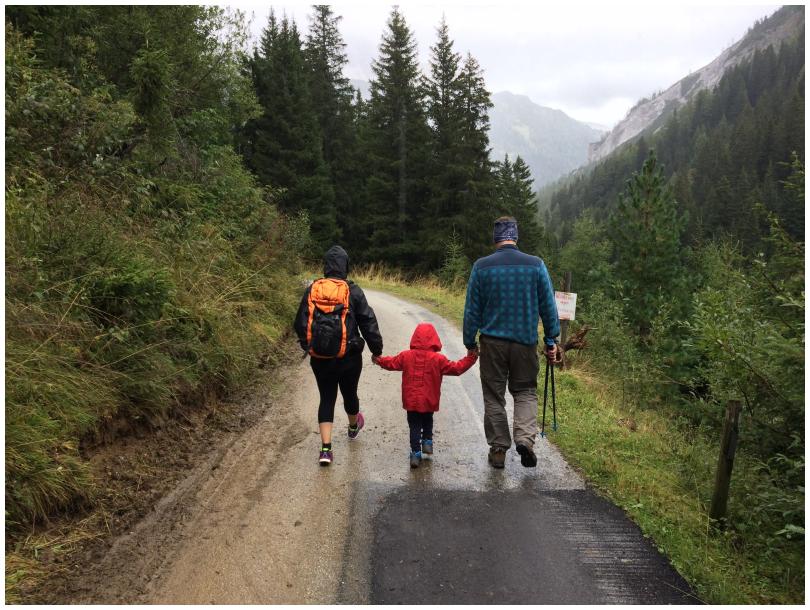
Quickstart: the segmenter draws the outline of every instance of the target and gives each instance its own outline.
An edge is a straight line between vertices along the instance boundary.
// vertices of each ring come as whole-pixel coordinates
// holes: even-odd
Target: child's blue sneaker
[[[421,462],[422,458],[422,451],[411,451],[410,456],[410,468],[418,468]]]
[[[421,453],[428,455],[433,455],[433,439],[423,439],[421,445]]]

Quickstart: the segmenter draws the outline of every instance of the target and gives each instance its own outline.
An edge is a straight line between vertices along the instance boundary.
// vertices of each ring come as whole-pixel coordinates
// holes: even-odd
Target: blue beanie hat
[[[517,242],[518,238],[518,232],[517,223],[515,219],[503,220],[498,219],[495,223],[493,233],[493,243],[497,243],[505,241],[513,241]]]

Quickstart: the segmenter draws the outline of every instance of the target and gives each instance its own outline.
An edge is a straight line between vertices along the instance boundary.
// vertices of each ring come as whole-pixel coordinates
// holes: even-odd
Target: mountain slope
[[[539,188],[581,166],[587,161],[588,146],[599,139],[602,132],[586,124],[573,119],[561,111],[537,105],[526,96],[504,91],[494,94],[492,98],[494,105],[490,112],[491,127],[490,140],[493,160],[502,160],[506,153],[512,158],[520,155],[531,169],[535,189]]]
[[[804,7],[789,6],[779,11],[769,18],[753,26],[742,39],[727,49],[709,64],[682,79],[663,92],[648,99],[643,99],[632,108],[624,119],[602,140],[592,145],[589,150],[588,161],[595,161],[605,157],[623,143],[650,128],[654,129],[663,124],[676,108],[681,107],[696,96],[699,91],[714,88],[729,69],[751,59],[755,52],[763,50],[772,45],[777,51],[781,42],[792,35],[804,20]]]
[[[539,195],[546,226],[552,226],[563,242],[568,241],[574,220],[586,209],[592,209],[597,220],[606,220],[625,186],[626,180],[639,170],[650,149],[657,154],[680,210],[688,213],[687,239],[690,244],[720,236],[732,236],[747,253],[757,248],[762,228],[758,203],[780,217],[787,232],[798,239],[804,232],[804,206],[796,203],[795,192],[786,182],[795,170],[794,153],[802,163],[805,155],[804,124],[805,104],[804,13],[791,7],[785,7],[772,17],[773,21],[795,23],[795,29],[785,33],[785,37],[766,49],[756,50],[748,59],[728,68],[714,89],[702,89],[693,99],[666,118],[659,118],[660,126],[651,128],[576,174],[549,187]],[[767,20],[760,25],[767,31],[774,31]]]

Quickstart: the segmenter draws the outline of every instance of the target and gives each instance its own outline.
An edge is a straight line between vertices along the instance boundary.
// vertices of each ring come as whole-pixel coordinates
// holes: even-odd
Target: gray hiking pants
[[[516,444],[521,443],[532,449],[537,431],[537,377],[539,370],[539,359],[536,345],[528,345],[481,335],[480,340],[480,376],[482,385],[484,405],[484,428],[488,444],[493,448],[509,449],[511,445],[509,426],[505,406],[506,402],[505,393],[507,386],[514,399],[514,439]]]

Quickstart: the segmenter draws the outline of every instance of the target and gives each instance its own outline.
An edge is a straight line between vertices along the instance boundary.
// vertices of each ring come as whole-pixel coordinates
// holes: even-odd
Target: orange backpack
[[[347,336],[346,319],[349,312],[350,290],[348,283],[343,280],[332,278],[322,278],[314,282],[311,287],[308,298],[309,314],[307,324],[307,342],[309,346],[309,353],[312,357],[324,359],[333,358],[341,358],[345,355],[347,346]]]

